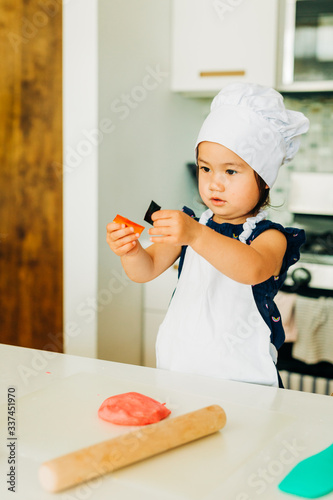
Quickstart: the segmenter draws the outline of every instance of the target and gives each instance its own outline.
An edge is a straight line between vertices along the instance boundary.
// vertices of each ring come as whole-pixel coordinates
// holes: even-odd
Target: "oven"
[[[326,394],[333,394],[333,194],[333,174],[305,173],[297,172],[292,175],[289,191],[289,208],[294,217],[294,226],[304,229],[306,234],[306,243],[302,246],[300,260],[290,268],[284,285],[276,298],[276,302],[281,314],[286,333],[286,342],[279,351],[278,368],[286,388]]]

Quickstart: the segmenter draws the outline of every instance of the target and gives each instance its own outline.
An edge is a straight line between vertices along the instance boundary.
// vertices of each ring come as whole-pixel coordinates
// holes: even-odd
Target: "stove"
[[[307,172],[293,172],[290,178],[290,185],[288,201],[288,208],[294,218],[293,226],[305,229],[306,241],[301,248],[301,259],[289,269],[285,285],[289,288],[305,295],[322,296],[320,295],[333,296],[333,173]]]
[[[333,231],[327,231],[323,233],[312,233],[307,231],[306,236],[306,241],[302,247],[302,253],[316,256],[320,257],[321,256],[333,256]]]
[[[307,295],[312,296],[316,293],[328,296],[333,296],[333,232],[327,231],[320,233],[312,233],[306,231],[306,242],[301,248],[301,255],[300,259],[296,264],[292,266],[288,272],[285,286],[294,288],[296,292],[300,291]]]
[[[325,394],[330,394],[329,386],[333,377],[333,364],[322,358],[316,364],[309,364],[308,360],[296,355],[294,350],[303,333],[304,324],[309,325],[306,336],[311,332],[311,347],[315,352],[327,330],[328,313],[333,306],[333,174],[295,172],[290,178],[288,207],[293,219],[290,225],[305,230],[306,240],[300,251],[300,260],[289,269],[286,280],[281,290],[287,292],[295,294],[294,301],[294,317],[297,328],[297,341],[286,342],[279,351],[279,357],[278,368],[285,371],[288,376],[284,381],[287,388],[303,390],[303,381],[311,380],[312,391],[317,392],[317,381],[321,380],[326,386]],[[301,328],[296,321],[298,304],[303,304]],[[297,376],[300,381],[300,385],[296,387],[289,383],[293,376]],[[300,297],[310,297],[306,300]],[[318,308],[315,306],[318,300]]]

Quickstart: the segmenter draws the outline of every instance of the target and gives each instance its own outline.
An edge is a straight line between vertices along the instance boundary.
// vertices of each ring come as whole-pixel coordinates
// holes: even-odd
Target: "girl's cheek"
[[[208,183],[206,183],[199,178],[198,187],[199,192],[205,192],[203,191],[207,190]]]
[[[198,191],[199,189],[199,194],[201,198],[205,198],[205,193],[203,189],[199,186]]]

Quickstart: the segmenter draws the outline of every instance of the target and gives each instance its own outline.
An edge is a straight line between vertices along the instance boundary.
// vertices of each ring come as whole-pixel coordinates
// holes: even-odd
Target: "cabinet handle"
[[[200,77],[215,77],[234,76],[245,76],[245,70],[233,70],[228,71],[203,71],[199,73]]]

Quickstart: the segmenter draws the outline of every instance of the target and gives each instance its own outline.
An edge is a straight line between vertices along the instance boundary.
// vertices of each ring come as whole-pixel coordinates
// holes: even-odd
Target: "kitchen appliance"
[[[281,291],[296,294],[296,297],[307,297],[314,306],[314,311],[319,311],[319,302],[313,303],[319,299],[326,304],[330,311],[333,306],[333,191],[333,174],[311,172],[293,172],[290,177],[289,199],[288,208],[294,215],[294,221],[293,226],[304,228],[306,235],[306,242],[301,248],[301,259],[291,267]],[[332,386],[333,372],[333,364],[326,361],[321,361],[315,364],[309,364],[293,357],[294,344],[288,342],[283,345],[279,352],[278,367],[285,387],[293,389],[330,394]],[[309,311],[309,322],[315,321]],[[321,325],[328,320],[321,319]],[[330,323],[326,323],[328,329]]]
[[[290,176],[290,182],[288,207],[290,212],[294,214],[295,224],[305,229],[306,235],[306,242],[301,248],[301,258],[289,271],[285,285],[290,287],[290,291],[296,290],[304,295],[317,297],[323,295],[333,297],[333,174],[318,172],[293,172]]]
[[[304,92],[315,91],[328,91],[333,90],[333,2],[329,0],[280,0],[279,5],[279,35],[280,45],[278,53],[278,61],[277,76],[278,80],[277,87],[280,91]]]
[[[319,172],[292,172],[290,176],[290,186],[288,198],[289,199],[288,204],[289,211],[295,214],[303,214],[325,216],[333,216],[333,173]]]

